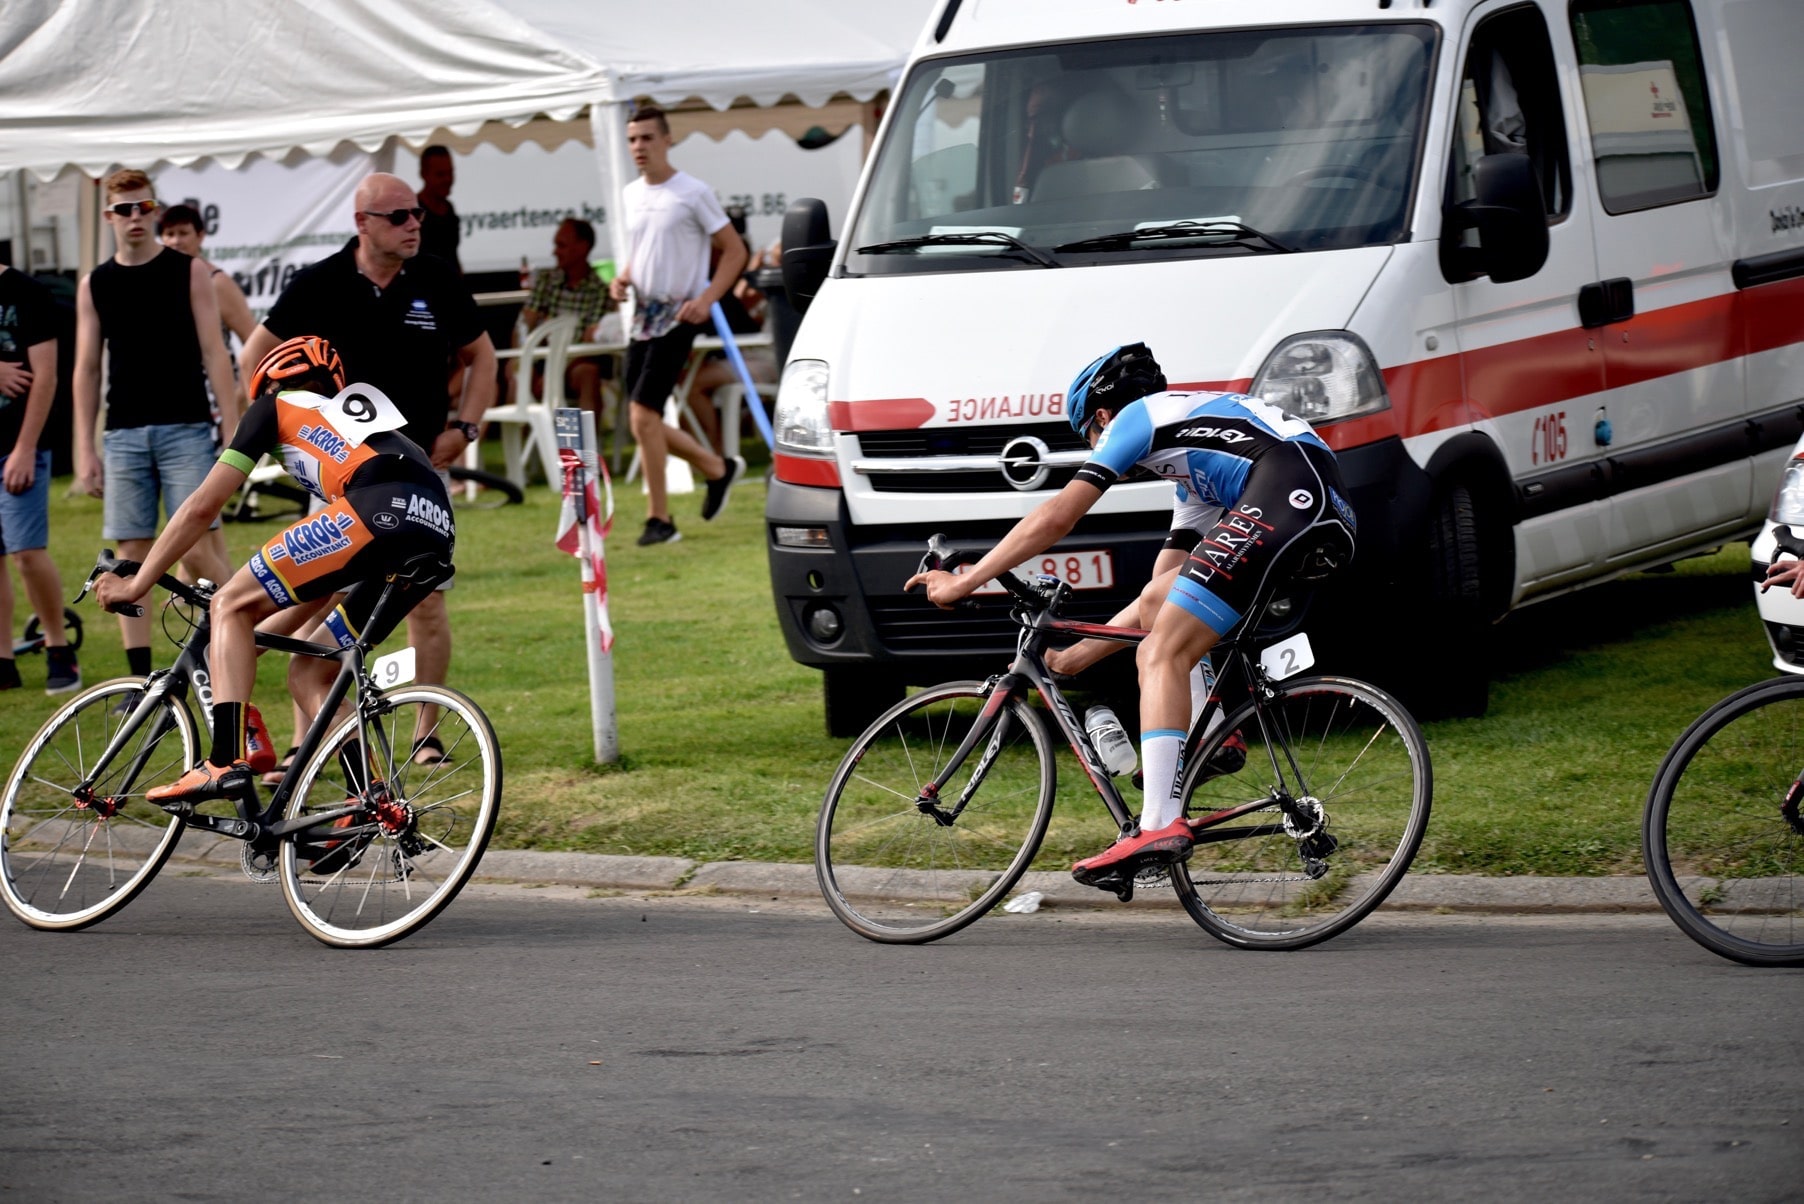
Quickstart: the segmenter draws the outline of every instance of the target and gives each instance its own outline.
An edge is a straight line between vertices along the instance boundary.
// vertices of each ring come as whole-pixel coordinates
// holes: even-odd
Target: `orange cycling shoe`
[[[245,735],[246,761],[253,772],[260,775],[270,773],[277,768],[277,758],[271,737],[260,713],[254,705],[246,704],[245,713]]]
[[[1181,817],[1164,827],[1119,840],[1102,853],[1078,862],[1072,868],[1073,876],[1080,884],[1102,886],[1112,890],[1118,881],[1152,865],[1166,865],[1189,857],[1193,844],[1189,823]]]
[[[160,803],[201,800],[235,795],[251,787],[251,768],[245,760],[237,760],[223,767],[214,764],[208,760],[204,760],[173,783],[149,789],[144,796],[149,802]]]

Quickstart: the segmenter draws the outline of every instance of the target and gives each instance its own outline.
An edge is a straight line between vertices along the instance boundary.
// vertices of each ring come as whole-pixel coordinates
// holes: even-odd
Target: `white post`
[[[611,654],[601,648],[600,604],[587,511],[587,483],[599,453],[593,413],[575,408],[559,408],[554,417],[558,449],[576,451],[584,466],[574,494],[584,610],[584,629],[588,660],[593,749],[596,762],[607,764],[619,761],[617,722]]]

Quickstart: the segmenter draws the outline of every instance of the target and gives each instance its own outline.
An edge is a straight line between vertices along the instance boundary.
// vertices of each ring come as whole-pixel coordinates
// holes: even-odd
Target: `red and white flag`
[[[599,457],[584,457],[574,450],[566,448],[559,453],[563,477],[562,501],[556,547],[583,560],[583,590],[596,596],[601,649],[605,652],[611,651],[614,639],[607,607],[607,579],[603,541],[613,526],[612,494],[605,464]],[[607,491],[607,502],[604,510],[596,481],[597,471]],[[585,459],[594,467],[590,471]]]

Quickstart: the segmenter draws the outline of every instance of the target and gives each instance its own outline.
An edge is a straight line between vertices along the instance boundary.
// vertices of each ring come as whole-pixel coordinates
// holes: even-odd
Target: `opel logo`
[[[1000,457],[1002,476],[1017,491],[1030,491],[1040,488],[1050,476],[1050,469],[1045,461],[1050,449],[1045,442],[1035,436],[1020,436],[1010,441],[1003,449]]]

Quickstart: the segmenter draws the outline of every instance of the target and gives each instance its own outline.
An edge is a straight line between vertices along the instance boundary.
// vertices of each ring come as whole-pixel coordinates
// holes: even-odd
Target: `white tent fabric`
[[[843,92],[863,101],[892,86],[937,0],[664,0],[652,5],[640,0],[495,0],[502,7],[548,35],[553,43],[578,52],[608,69],[608,87],[596,100],[622,103],[645,95],[665,105],[696,97],[722,110],[741,97],[768,106],[791,94],[812,108]]]
[[[0,173],[24,167],[47,179],[71,163],[96,176],[115,164],[189,163],[206,156],[232,167],[254,152],[278,157],[296,148],[320,155],[347,141],[369,151],[395,135],[421,135],[438,126],[471,133],[484,121],[521,122],[540,112],[565,118],[577,114],[606,88],[604,72],[594,61],[567,50],[485,0],[242,0],[229,4],[179,4],[124,0],[7,0],[0,8]]]

